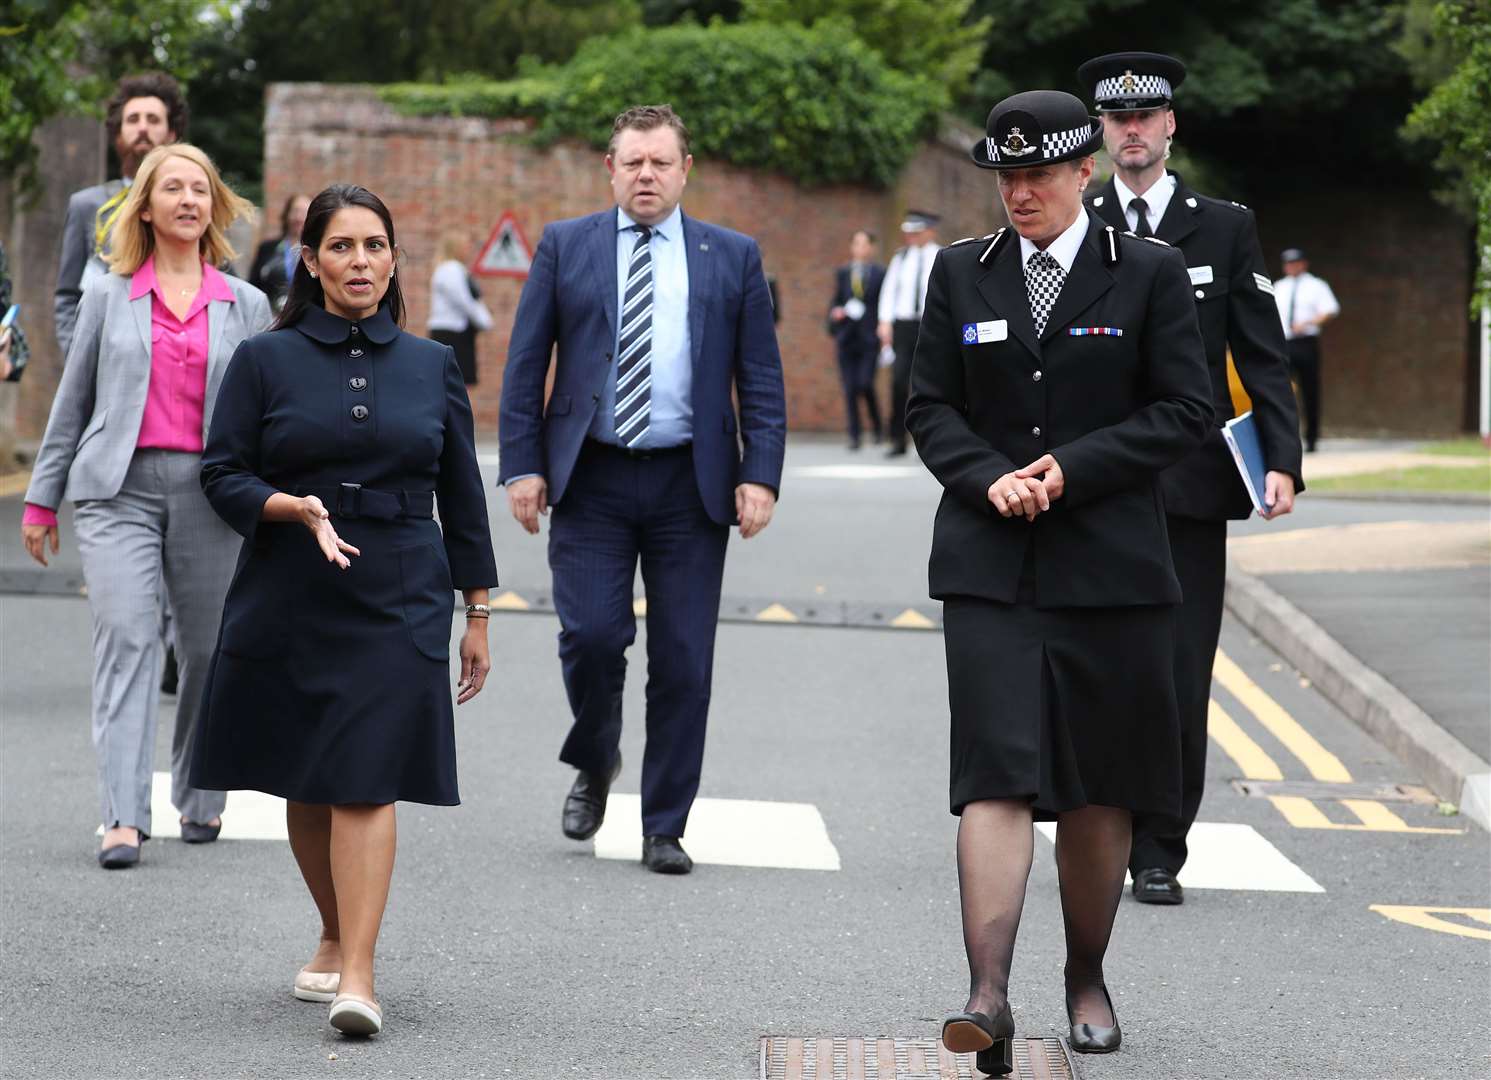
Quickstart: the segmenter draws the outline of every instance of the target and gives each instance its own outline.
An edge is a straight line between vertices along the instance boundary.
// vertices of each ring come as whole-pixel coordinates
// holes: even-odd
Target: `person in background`
[[[74,520],[93,625],[92,717],[104,835],[98,861],[107,870],[134,866],[151,831],[151,795],[161,656],[158,615],[161,585],[171,603],[180,681],[172,754],[172,802],[180,813],[181,838],[189,843],[209,843],[218,837],[226,794],[187,783],[194,725],[238,541],[207,504],[197,473],[227,363],[238,343],[269,326],[270,314],[262,292],[214,268],[233,253],[223,236],[229,222],[253,208],[224,185],[208,156],[192,145],[174,142],[147,154],[113,224],[107,273],[85,285],[72,344],[26,493],[22,532],[27,551],[42,565],[61,548],[56,510],[65,497],[75,504]]]
[[[19,382],[29,356],[29,347],[24,332],[16,321],[0,330],[0,381]],[[3,243],[0,243],[0,319],[8,312],[12,302],[12,287]]]
[[[458,705],[480,693],[489,670],[487,597],[497,580],[469,401],[451,349],[403,331],[394,223],[385,203],[366,188],[339,183],[320,192],[309,205],[300,260],[275,328],[242,344],[226,375],[217,421],[202,459],[201,483],[213,510],[244,538],[200,710],[191,773],[194,784],[268,792],[286,799],[289,844],[320,918],[320,944],[291,985],[295,998],[330,1003],[329,1023],[344,1034],[372,1035],[384,1026],[374,987],[375,950],[394,866],[398,800],[450,806],[459,803],[450,665],[453,590],[465,593],[465,620],[459,647]]]
[[[152,72],[122,77],[104,108],[107,137],[119,161],[122,177],[75,192],[70,196],[63,227],[54,305],[55,337],[65,363],[68,356],[82,290],[86,280],[107,272],[101,256],[107,251],[109,233],[141,163],[152,148],[186,138],[190,113],[178,83],[166,73]]]
[[[283,307],[298,258],[301,231],[305,221],[309,197],[299,192],[288,197],[283,206],[280,221],[281,227],[279,237],[262,241],[254,256],[248,280],[266,294],[276,315]]]
[[[880,293],[885,274],[884,268],[874,262],[875,237],[862,228],[852,235],[850,243],[850,262],[835,271],[835,288],[828,315],[829,332],[835,339],[839,369],[847,410],[849,448],[856,451],[861,445],[860,402],[864,403],[873,440],[878,444],[882,436],[881,417],[873,385],[879,346],[877,323]]]
[[[1315,452],[1318,440],[1321,406],[1321,370],[1320,337],[1322,327],[1340,313],[1340,306],[1330,286],[1322,279],[1309,272],[1309,263],[1302,248],[1288,248],[1280,255],[1285,276],[1274,282],[1274,298],[1283,328],[1290,365],[1298,384],[1304,416],[1306,451]]]
[[[911,376],[911,367],[930,274],[940,247],[936,241],[936,227],[940,219],[936,214],[914,210],[908,212],[899,229],[907,243],[894,254],[885,273],[879,301],[877,334],[881,344],[894,349],[889,426],[890,447],[886,456],[903,456],[907,450],[906,412]]]
[[[464,230],[449,229],[442,233],[437,253],[437,262],[430,282],[430,307],[427,325],[428,337],[452,348],[465,383],[469,386],[478,382],[476,362],[476,333],[492,328],[492,316],[480,299],[480,290],[465,263],[470,241]]]

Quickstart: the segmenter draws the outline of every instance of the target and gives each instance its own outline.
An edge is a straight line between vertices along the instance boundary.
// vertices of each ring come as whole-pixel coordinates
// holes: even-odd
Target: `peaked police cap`
[[[1001,170],[1033,167],[1072,160],[1094,154],[1103,143],[1101,121],[1088,114],[1082,102],[1070,94],[1052,90],[1037,90],[1016,94],[998,103],[988,115],[985,137],[971,148],[970,153],[975,164],[982,168]]]

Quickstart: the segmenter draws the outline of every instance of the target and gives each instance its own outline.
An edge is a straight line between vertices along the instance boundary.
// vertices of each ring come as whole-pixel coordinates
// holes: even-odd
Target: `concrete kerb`
[[[1491,767],[1379,674],[1362,663],[1314,621],[1260,579],[1229,565],[1226,588],[1226,605],[1236,618],[1294,665],[1332,703],[1405,762],[1440,797],[1458,804],[1461,813],[1491,831]]]

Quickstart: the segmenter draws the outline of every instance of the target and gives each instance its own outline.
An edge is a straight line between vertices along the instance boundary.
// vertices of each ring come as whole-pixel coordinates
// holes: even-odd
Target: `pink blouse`
[[[151,372],[136,449],[159,449],[201,454],[203,447],[203,428],[209,348],[208,304],[214,300],[234,302],[235,296],[221,273],[204,262],[202,284],[182,320],[170,310],[155,271],[152,254],[131,277],[130,301],[151,294]],[[27,503],[23,515],[23,525],[56,525],[55,509]]]

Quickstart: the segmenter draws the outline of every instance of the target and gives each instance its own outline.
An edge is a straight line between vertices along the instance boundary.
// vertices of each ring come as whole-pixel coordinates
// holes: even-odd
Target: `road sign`
[[[532,259],[532,250],[528,244],[513,212],[505,211],[500,217],[489,238],[477,258],[473,269],[476,274],[483,276],[527,278]]]

